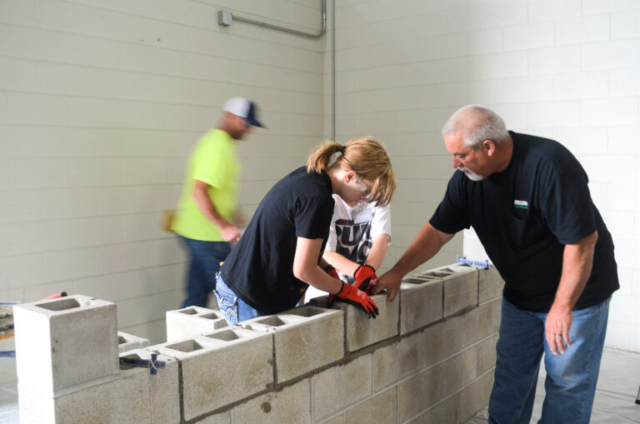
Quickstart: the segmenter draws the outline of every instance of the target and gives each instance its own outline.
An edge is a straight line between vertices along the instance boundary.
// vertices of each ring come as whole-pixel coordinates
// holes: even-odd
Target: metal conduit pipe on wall
[[[224,26],[231,26],[235,20],[241,22],[259,26],[266,28],[304,37],[314,39],[322,37],[326,31],[326,0],[321,0],[321,28],[319,32],[315,34],[291,29],[254,20],[235,15],[229,11],[221,10],[218,13],[218,24]],[[333,0],[332,5],[332,64],[331,68],[332,86],[332,140],[336,140],[336,105],[335,98],[336,94],[335,89],[335,0]]]

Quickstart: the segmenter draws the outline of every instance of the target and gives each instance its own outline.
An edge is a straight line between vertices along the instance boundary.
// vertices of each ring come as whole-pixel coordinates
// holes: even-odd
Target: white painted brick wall
[[[336,5],[338,114],[336,119],[338,135],[355,135],[365,127],[384,132],[398,179],[398,189],[393,208],[393,244],[382,268],[388,268],[400,257],[442,198],[451,170],[450,159],[443,148],[439,131],[451,112],[467,103],[485,103],[503,116],[509,128],[556,139],[570,149],[579,159],[589,174],[592,197],[613,232],[620,267],[624,274],[625,287],[613,297],[623,299],[615,305],[623,310],[611,321],[607,346],[640,351],[640,339],[628,335],[636,323],[630,320],[626,311],[627,305],[640,301],[638,254],[639,235],[640,131],[640,2],[633,0],[567,0],[478,2],[471,0],[452,2],[444,0],[427,2],[382,0],[362,1],[337,0]],[[451,256],[462,251],[460,242],[447,247],[429,263],[430,267],[451,262]],[[325,93],[330,94],[329,78],[325,82]],[[330,58],[325,57],[325,68],[330,66]]]

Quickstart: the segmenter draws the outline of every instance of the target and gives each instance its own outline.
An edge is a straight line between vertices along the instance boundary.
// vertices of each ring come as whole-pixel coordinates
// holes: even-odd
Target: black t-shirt
[[[555,141],[538,137],[510,132],[513,139],[513,155],[506,170],[476,182],[472,181],[461,172],[456,172],[450,180],[445,196],[430,221],[431,226],[450,235],[472,225],[487,253],[505,281],[504,297],[521,309],[536,312],[547,312],[551,307],[560,281],[563,259],[564,245],[578,242],[598,230],[598,236],[591,275],[574,309],[583,309],[605,301],[619,286],[612,238],[590,196],[587,174],[574,156],[563,146]]]
[[[278,182],[266,195],[260,204],[239,242],[225,261],[221,271],[224,282],[243,300],[262,314],[273,314],[292,308],[297,304],[309,285],[294,277],[293,265],[298,237],[324,240],[318,262],[327,241],[334,208],[331,180],[326,173],[308,173],[305,167],[301,167],[291,173]]]

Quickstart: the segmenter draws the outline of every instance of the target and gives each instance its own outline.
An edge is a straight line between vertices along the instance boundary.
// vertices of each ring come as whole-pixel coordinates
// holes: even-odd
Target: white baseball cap
[[[249,124],[253,126],[260,127],[264,127],[257,119],[257,105],[252,101],[245,98],[239,97],[233,97],[227,101],[224,105],[223,110],[238,116],[244,119]]]

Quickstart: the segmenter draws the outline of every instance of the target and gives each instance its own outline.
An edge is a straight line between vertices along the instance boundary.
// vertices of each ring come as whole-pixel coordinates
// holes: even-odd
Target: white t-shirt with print
[[[335,251],[355,263],[364,264],[370,252],[374,239],[381,234],[388,234],[390,245],[391,233],[390,205],[379,207],[372,203],[359,203],[352,208],[340,197],[334,194],[335,205],[329,235],[325,251]],[[353,282],[353,277],[340,274],[343,281],[349,283]]]

